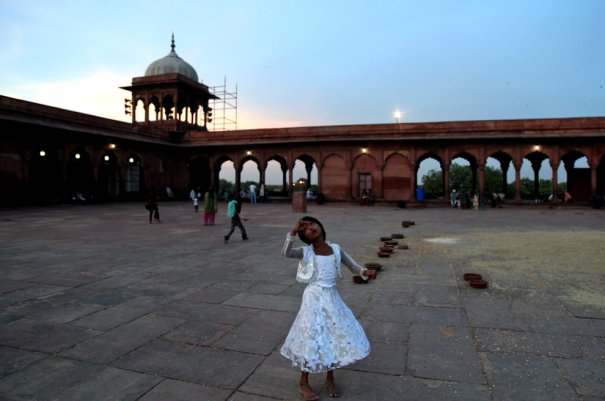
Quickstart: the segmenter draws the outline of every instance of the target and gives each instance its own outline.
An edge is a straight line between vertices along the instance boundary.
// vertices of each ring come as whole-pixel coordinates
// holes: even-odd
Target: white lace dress
[[[348,306],[343,301],[335,287],[338,276],[335,255],[324,256],[316,255],[317,271],[312,282],[309,283],[304,291],[300,309],[281,349],[281,354],[303,371],[311,373],[325,372],[348,365],[367,356],[370,351],[370,345],[363,329]]]

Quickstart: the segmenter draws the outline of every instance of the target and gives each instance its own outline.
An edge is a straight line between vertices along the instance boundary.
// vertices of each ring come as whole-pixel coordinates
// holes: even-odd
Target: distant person
[[[236,227],[240,230],[243,240],[248,240],[249,238],[245,229],[242,223],[242,218],[240,217],[241,209],[241,203],[239,199],[235,199],[232,197],[229,202],[227,206],[227,215],[231,220],[231,224],[229,232],[223,237],[226,244],[228,242]]]
[[[213,187],[210,187],[206,193],[204,197],[204,225],[215,225],[215,217],[217,210],[217,201],[218,199]]]
[[[371,188],[369,188],[367,194],[368,204],[369,206],[373,206],[374,202],[374,194]]]
[[[367,206],[368,204],[368,197],[367,190],[365,189],[363,189],[361,194],[360,203],[361,206]]]
[[[453,189],[451,193],[450,194],[450,204],[452,208],[455,208],[457,205],[457,197],[458,195],[456,189]]]
[[[307,192],[306,193],[306,199],[309,200],[313,200],[314,196],[313,191],[312,192],[311,188],[308,188]]]
[[[148,195],[148,198],[145,207],[149,212],[149,221],[150,225],[155,219],[158,223],[161,223],[159,212],[159,208],[157,202],[157,196],[154,190],[151,190]]]
[[[249,185],[250,203],[252,204],[256,204],[257,202],[257,197],[256,190],[257,188],[255,184],[253,183]]]
[[[472,201],[474,211],[475,210],[479,210],[479,197],[477,193],[476,192],[473,196]]]
[[[466,191],[462,190],[461,190],[458,195],[458,208],[460,209],[467,208],[468,194]]]
[[[565,191],[563,196],[564,202],[564,203],[568,203],[572,201],[573,198],[572,198],[571,194],[567,191]]]
[[[259,195],[260,201],[264,203],[265,201],[265,187],[264,183],[261,183],[259,191]]]
[[[193,191],[191,192],[194,192],[192,200],[193,200],[193,204],[195,213],[197,213],[199,209],[199,199],[201,196],[201,194],[200,193],[196,193]]]

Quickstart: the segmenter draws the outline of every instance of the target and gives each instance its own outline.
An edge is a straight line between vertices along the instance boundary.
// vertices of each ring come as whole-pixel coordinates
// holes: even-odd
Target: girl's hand
[[[371,279],[375,277],[375,270],[364,270],[362,274],[366,277],[370,278]]]
[[[294,227],[293,227],[291,231],[291,235],[295,235],[299,232],[304,230],[309,223],[305,221],[301,220],[298,220]]]

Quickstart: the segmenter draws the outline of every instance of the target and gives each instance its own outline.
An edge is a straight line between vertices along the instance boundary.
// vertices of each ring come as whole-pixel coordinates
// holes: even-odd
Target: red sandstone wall
[[[383,192],[384,200],[388,201],[411,200],[411,182],[413,175],[408,162],[402,155],[394,155],[388,159],[383,171]]]
[[[322,191],[326,197],[327,200],[350,200],[349,176],[344,159],[336,155],[332,155],[325,159],[324,166],[322,169]]]

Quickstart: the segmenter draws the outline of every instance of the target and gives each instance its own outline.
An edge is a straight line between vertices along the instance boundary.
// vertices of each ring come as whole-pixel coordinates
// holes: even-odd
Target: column
[[[478,166],[479,174],[479,194],[484,195],[485,181],[485,164],[481,164]]]
[[[514,163],[515,173],[515,194],[514,201],[520,204],[521,200],[520,188],[521,184],[520,182],[521,180],[521,172],[520,174],[521,167],[521,163]]]

